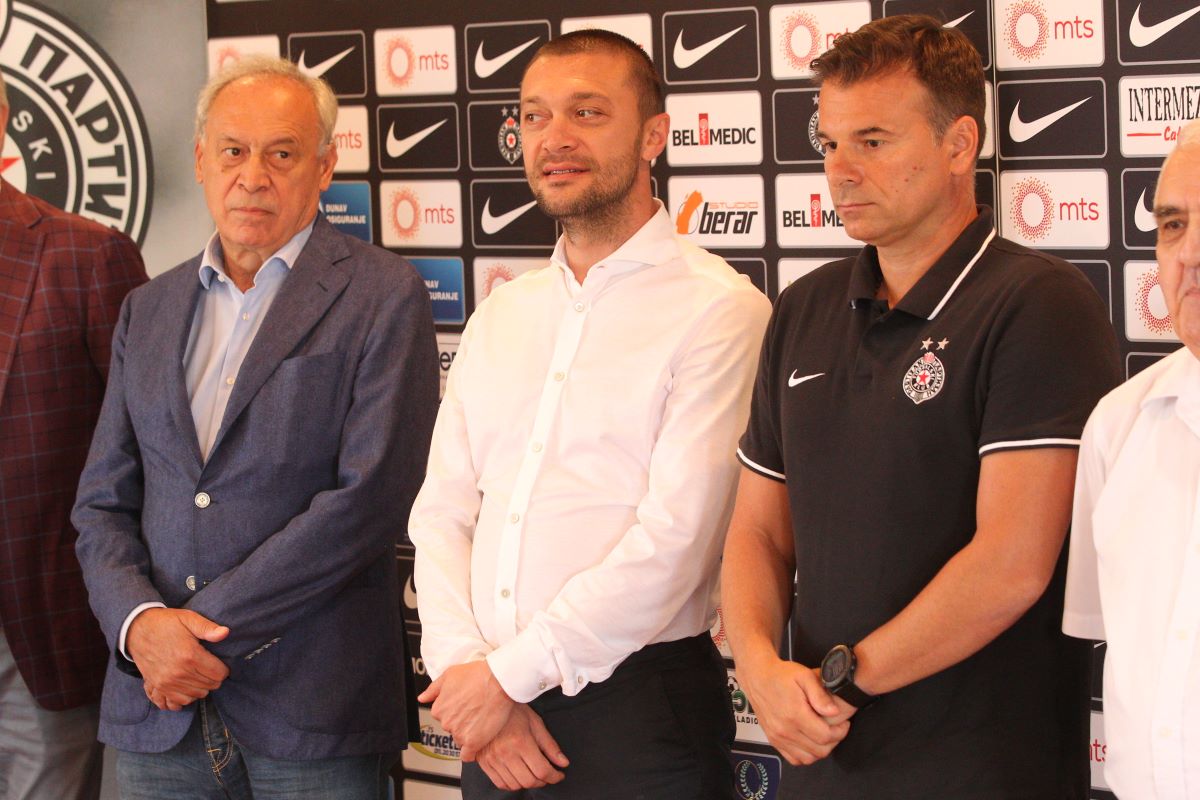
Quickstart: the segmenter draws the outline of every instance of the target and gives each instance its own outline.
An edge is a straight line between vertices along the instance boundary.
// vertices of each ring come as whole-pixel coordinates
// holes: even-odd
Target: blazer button
[[[211,503],[211,499],[209,494],[205,492],[200,492],[195,495],[194,503],[197,508],[204,509],[208,507]]]
[[[188,576],[185,581],[186,588],[190,591],[195,591],[196,587],[196,581],[195,576]]]

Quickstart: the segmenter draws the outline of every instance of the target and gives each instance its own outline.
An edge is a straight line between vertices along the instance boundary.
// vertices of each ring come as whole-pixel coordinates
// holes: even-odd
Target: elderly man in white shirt
[[[1176,146],[1163,165],[1155,197],[1159,280],[1174,328],[1185,346],[1114,390],[1101,401],[1086,426],[1079,460],[1063,629],[1069,635],[1109,641],[1104,672],[1105,780],[1121,800],[1181,800],[1200,797],[1200,555],[1200,277],[1200,121],[1184,127]]]
[[[723,664],[707,633],[715,618],[719,560],[738,471],[730,454],[747,416],[750,390],[770,303],[726,262],[678,237],[671,216],[651,194],[650,163],[665,147],[669,128],[656,71],[646,54],[625,38],[603,31],[585,31],[555,39],[534,55],[521,86],[521,119],[526,175],[542,210],[559,221],[564,231],[547,266],[498,288],[470,319],[451,370],[436,427],[427,478],[410,517],[425,663],[435,682],[421,698],[463,749],[463,797],[734,797],[728,757],[734,728]]]

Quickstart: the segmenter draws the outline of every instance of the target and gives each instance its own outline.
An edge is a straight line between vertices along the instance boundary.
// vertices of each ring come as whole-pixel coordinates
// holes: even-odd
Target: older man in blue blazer
[[[408,739],[407,671],[394,552],[424,468],[437,399],[437,355],[428,294],[417,273],[404,259],[337,232],[318,212],[319,191],[329,185],[337,155],[332,143],[337,102],[328,86],[279,59],[246,59],[210,80],[197,103],[195,170],[218,229],[203,253],[129,295],[115,333],[110,381],[73,517],[90,602],[113,649],[102,697],[100,739],[118,749],[118,782],[124,798],[198,797],[386,798],[387,770]]]

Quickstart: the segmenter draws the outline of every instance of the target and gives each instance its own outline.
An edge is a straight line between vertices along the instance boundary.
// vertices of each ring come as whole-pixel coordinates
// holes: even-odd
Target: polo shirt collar
[[[224,265],[223,253],[218,232],[214,232],[204,250],[198,272],[200,282],[206,290],[210,287],[211,282],[218,273],[228,278]],[[290,270],[299,256],[310,236],[314,227],[316,218],[296,234],[269,258],[263,263],[264,267],[275,259],[286,269]]]
[[[982,205],[978,207],[978,215],[897,304],[896,309],[930,320],[934,319],[946,304],[980,258],[996,234],[992,209]],[[852,308],[864,307],[874,302],[882,279],[876,247],[868,245],[861,250],[853,266],[849,285],[848,300]]]

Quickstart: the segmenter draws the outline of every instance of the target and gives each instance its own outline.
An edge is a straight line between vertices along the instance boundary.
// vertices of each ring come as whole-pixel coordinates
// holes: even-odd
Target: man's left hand
[[[486,661],[480,660],[450,667],[417,698],[422,703],[432,703],[432,714],[445,730],[452,735],[462,750],[465,761],[467,755],[477,753],[493,739],[509,719],[515,703],[504,691],[491,671]]]

